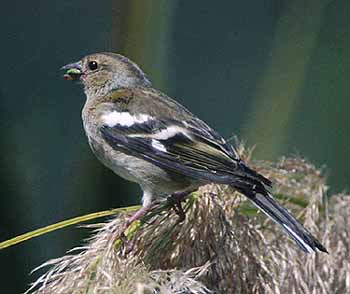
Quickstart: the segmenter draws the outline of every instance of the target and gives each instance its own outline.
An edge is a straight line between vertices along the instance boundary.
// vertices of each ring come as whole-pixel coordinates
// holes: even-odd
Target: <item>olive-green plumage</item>
[[[103,97],[98,103],[107,102],[111,102],[120,111],[127,111],[134,115],[141,113],[146,113],[152,116],[157,116],[161,115],[161,117],[172,118],[176,115],[176,118],[180,120],[187,120],[193,117],[193,114],[181,105],[169,97],[158,91],[152,88],[146,87],[134,87],[133,89],[127,88],[122,88],[112,91]]]

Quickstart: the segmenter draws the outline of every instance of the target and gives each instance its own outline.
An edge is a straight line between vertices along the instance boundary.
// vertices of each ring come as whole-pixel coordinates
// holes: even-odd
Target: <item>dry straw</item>
[[[125,211],[108,222],[91,226],[95,231],[83,247],[73,249],[64,256],[47,262],[41,267],[48,267],[48,271],[34,283],[27,293],[44,294],[65,294],[178,293],[312,293],[347,293],[350,288],[350,250],[349,246],[350,234],[350,197],[345,195],[334,195],[327,200],[325,180],[321,172],[308,162],[300,158],[283,158],[278,162],[249,162],[255,168],[268,177],[274,180],[274,193],[305,225],[326,247],[331,254],[305,254],[290,241],[280,228],[260,214],[240,194],[225,186],[207,185],[191,195],[184,204],[187,219],[181,224],[177,223],[178,217],[171,208],[171,201],[167,200],[157,203],[152,211],[142,219],[142,223],[135,224],[127,233],[134,250],[128,253],[116,238],[119,229],[129,215]],[[238,149],[246,161],[250,161],[250,151],[240,144]]]

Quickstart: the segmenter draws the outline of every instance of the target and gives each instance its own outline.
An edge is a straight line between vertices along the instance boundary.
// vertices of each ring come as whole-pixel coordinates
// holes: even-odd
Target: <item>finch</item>
[[[124,56],[112,53],[99,53],[85,56],[80,61],[63,66],[65,80],[78,80],[82,82],[87,99],[82,112],[83,125],[92,151],[101,162],[121,177],[139,184],[143,192],[142,201],[143,207],[130,218],[129,223],[139,218],[150,209],[154,200],[169,195],[185,195],[205,184],[214,183],[229,185],[247,197],[250,201],[275,222],[289,235],[304,252],[310,253],[317,250],[327,252],[326,248],[284,208],[276,201],[269,191],[271,181],[248,166],[240,157],[234,148],[218,133],[180,104],[163,93],[153,88],[151,83],[139,66]]]

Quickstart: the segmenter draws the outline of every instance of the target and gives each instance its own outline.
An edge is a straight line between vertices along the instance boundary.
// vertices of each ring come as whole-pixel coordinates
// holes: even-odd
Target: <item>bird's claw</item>
[[[124,250],[123,251],[123,255],[128,255],[132,250],[133,252],[134,247],[134,243],[128,239],[124,232],[122,232],[119,237],[119,240],[121,240],[123,244],[122,245]]]
[[[186,215],[182,207],[182,206],[181,202],[185,200],[186,198],[192,191],[187,191],[183,192],[176,192],[171,195],[171,196],[175,201],[173,208],[175,212],[179,217],[178,219],[178,223],[180,223],[184,221],[186,217]]]

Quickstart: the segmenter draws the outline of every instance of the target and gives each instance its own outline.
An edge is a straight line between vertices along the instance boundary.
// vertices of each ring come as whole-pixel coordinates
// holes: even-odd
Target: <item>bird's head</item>
[[[142,86],[147,87],[151,85],[151,84],[141,69],[133,62],[127,58],[121,55],[112,53],[97,53],[86,56],[77,62],[68,64],[61,68],[66,71],[64,75],[64,79],[69,80],[78,80],[83,83],[85,92],[88,96],[97,96],[104,95],[113,89],[117,89],[123,87],[131,87]]]

